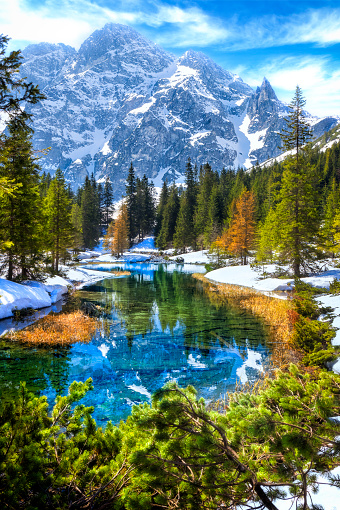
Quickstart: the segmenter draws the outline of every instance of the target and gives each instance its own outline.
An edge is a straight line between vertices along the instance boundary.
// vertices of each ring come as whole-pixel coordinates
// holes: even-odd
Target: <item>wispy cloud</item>
[[[31,5],[24,0],[0,0],[1,31],[18,40],[33,41],[62,42],[78,46],[94,29],[99,28],[109,21],[126,24],[147,29],[155,29],[155,37],[159,43],[175,47],[206,47],[210,45],[221,45],[228,50],[237,50],[274,47],[305,43],[311,43],[318,46],[329,46],[340,42],[340,8],[334,9],[322,8],[309,10],[303,13],[286,16],[269,16],[253,17],[243,24],[236,16],[222,19],[211,15],[197,7],[182,7],[159,0],[116,0],[114,9],[102,3],[98,4],[90,0],[47,0],[41,6]]]
[[[233,50],[256,48],[266,48],[309,43],[322,47],[340,43],[340,9],[335,9],[321,8],[319,9],[310,9],[301,14],[292,14],[288,17],[274,15],[261,17],[253,19],[242,26],[236,20],[234,27],[235,29],[226,42]]]
[[[23,0],[0,0],[1,32],[7,34],[14,40],[32,42],[43,41],[55,43],[60,42],[78,47],[91,32],[97,28],[101,28],[106,22],[112,22],[153,29],[166,28],[164,32],[165,36],[160,35],[157,42],[171,44],[175,46],[198,46],[202,47],[217,43],[226,39],[228,33],[222,26],[221,21],[206,14],[199,9],[190,7],[186,9],[152,1],[131,0],[123,2],[119,0],[116,3],[116,9],[94,3],[89,0],[62,0],[57,3],[53,0],[49,0],[39,7],[32,7]]]

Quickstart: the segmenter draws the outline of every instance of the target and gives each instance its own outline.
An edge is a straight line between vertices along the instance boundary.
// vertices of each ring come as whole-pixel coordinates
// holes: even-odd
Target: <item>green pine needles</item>
[[[329,484],[340,488],[340,480],[330,472],[340,463],[340,424],[330,418],[340,414],[340,376],[326,372],[302,373],[293,364],[287,372],[278,372],[275,380],[268,380],[258,392],[229,394],[229,405],[222,414],[209,410],[192,387],[181,389],[174,383],[170,383],[154,395],[151,406],[147,404],[134,407],[131,416],[117,427],[109,423],[103,431],[90,416],[93,409],[77,403],[92,387],[91,380],[81,383],[72,383],[67,396],[57,398],[52,414],[48,413],[46,398],[30,395],[23,383],[13,402],[3,403],[0,410],[0,501],[3,508],[56,509],[76,508],[142,510],[162,508],[187,510],[229,508],[241,508],[255,502],[258,509],[276,510],[280,501],[289,499],[305,509],[313,509],[313,495],[318,489],[321,473]]]

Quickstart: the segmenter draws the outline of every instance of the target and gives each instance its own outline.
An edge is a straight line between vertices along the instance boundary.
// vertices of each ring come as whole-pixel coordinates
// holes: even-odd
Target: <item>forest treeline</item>
[[[283,150],[289,151],[289,155],[283,161],[247,170],[241,168],[216,170],[208,162],[199,168],[188,159],[185,171],[185,184],[181,186],[164,181],[158,201],[153,184],[145,177],[137,177],[132,162],[128,172],[125,197],[121,200],[113,219],[113,202],[114,190],[109,177],[98,183],[92,174],[74,194],[66,181],[60,168],[52,178],[49,174],[40,175],[39,163],[45,151],[36,152],[32,145],[31,115],[20,105],[39,102],[43,97],[37,88],[16,76],[20,63],[20,52],[12,52],[9,57],[2,57],[3,68],[6,72],[0,88],[0,109],[8,115],[7,128],[0,138],[0,244],[2,271],[6,271],[8,279],[38,278],[46,269],[58,272],[62,260],[84,248],[92,249],[98,244],[100,236],[105,234],[104,245],[117,256],[147,234],[154,234],[157,247],[162,250],[172,247],[182,252],[188,249],[208,249],[216,254],[217,264],[224,258],[234,258],[238,263],[247,264],[250,253],[259,263],[274,262],[290,265],[296,277],[316,270],[317,261],[337,255],[340,250],[340,143],[335,143],[324,151],[307,143],[311,135],[304,109],[305,101],[298,86],[289,107],[286,130],[281,134]],[[8,39],[2,37],[0,47],[3,56]]]
[[[216,171],[207,163],[198,169],[188,161],[184,189],[164,182],[157,211],[155,232],[157,245],[161,250],[171,246],[183,251],[190,247],[197,249],[210,249],[219,255],[233,257],[245,264],[250,252],[255,253],[258,262],[271,261],[289,262],[294,259],[293,248],[297,250],[298,264],[297,275],[312,268],[316,260],[338,254],[340,249],[340,143],[336,143],[325,151],[307,146],[300,154],[298,168],[292,155],[282,162],[277,162],[261,167],[257,165],[249,171],[239,168],[236,172],[232,169],[224,169],[220,172]]]

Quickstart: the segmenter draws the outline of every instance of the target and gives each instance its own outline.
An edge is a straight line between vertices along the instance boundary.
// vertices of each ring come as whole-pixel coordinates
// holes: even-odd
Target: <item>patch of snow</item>
[[[202,131],[190,136],[189,142],[191,144],[189,145],[195,146],[195,144],[202,145],[204,145],[204,143],[199,141],[203,138],[210,135],[211,133],[211,131]]]
[[[106,156],[107,155],[113,152],[111,150],[109,147],[109,141],[106,141],[104,145],[100,151],[98,152],[100,152],[104,155]]]
[[[32,287],[20,284],[3,279],[0,279],[0,319],[13,316],[13,311],[29,308],[37,309],[51,306],[52,303],[51,298],[46,290],[41,287]]]
[[[183,259],[185,265],[186,264],[205,264],[210,262],[210,259],[208,254],[208,250],[203,250],[201,251],[191,252],[182,254],[169,257],[170,260],[175,260],[179,257]]]

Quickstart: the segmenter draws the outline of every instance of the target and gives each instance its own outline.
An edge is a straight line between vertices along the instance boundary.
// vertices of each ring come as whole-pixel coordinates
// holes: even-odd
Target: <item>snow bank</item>
[[[207,278],[218,283],[223,283],[250,287],[260,291],[282,291],[291,290],[294,286],[294,278],[262,278],[261,272],[250,267],[250,265],[244,266],[229,266],[212,271],[206,274]],[[301,280],[315,287],[323,287],[328,289],[330,284],[335,278],[340,280],[340,269],[332,269],[314,276],[301,278]],[[269,274],[275,271],[275,265],[263,265],[265,273]]]
[[[175,255],[168,258],[171,260],[175,260],[179,258],[183,259],[183,263],[188,264],[186,263],[193,264],[205,264],[211,262],[211,261],[208,255],[208,250],[202,250],[204,251],[199,251],[186,253],[179,255]]]
[[[43,288],[39,286],[38,287],[34,287],[23,285],[3,279],[0,279],[0,319],[8,317],[12,317],[15,310],[19,310],[27,308],[42,308],[50,306],[52,305],[51,299],[47,291]]]
[[[284,279],[272,278],[261,279],[260,274],[250,267],[250,264],[245,266],[229,266],[214,270],[206,274],[207,278],[218,283],[222,283],[250,287],[257,290],[269,292],[274,291],[291,290],[294,284],[294,280],[291,278]],[[274,271],[275,266],[271,265],[272,266],[265,266],[265,271],[269,273]]]
[[[107,272],[81,268],[70,268],[66,266],[61,268],[67,277],[56,276],[47,278],[45,282],[27,281],[22,284],[9,281],[5,279],[0,279],[0,319],[13,317],[15,310],[20,310],[28,308],[39,309],[49,307],[61,300],[63,295],[67,293],[69,288],[77,284],[78,287],[84,285],[106,278],[113,278],[116,276]]]

